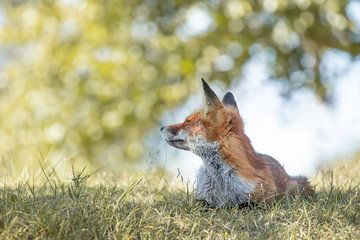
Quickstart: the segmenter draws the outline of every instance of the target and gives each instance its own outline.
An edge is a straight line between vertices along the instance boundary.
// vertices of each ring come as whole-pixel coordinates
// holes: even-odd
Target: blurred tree
[[[12,153],[23,159],[31,158],[28,152],[29,147],[39,146],[77,154],[77,158],[88,159],[98,163],[124,160],[139,159],[144,151],[141,141],[146,131],[155,126],[166,109],[180,103],[193,92],[201,75],[211,79],[219,79],[228,83],[241,74],[241,66],[259,51],[266,51],[273,76],[282,81],[287,92],[305,87],[310,89],[323,100],[329,99],[328,90],[331,86],[321,74],[319,66],[325,52],[333,47],[355,56],[360,52],[360,28],[347,10],[352,2],[337,0],[256,0],[165,1],[153,0],[137,1],[105,0],[101,1],[89,0],[53,0],[39,1],[13,0],[0,2],[0,124],[0,146],[2,154]]]

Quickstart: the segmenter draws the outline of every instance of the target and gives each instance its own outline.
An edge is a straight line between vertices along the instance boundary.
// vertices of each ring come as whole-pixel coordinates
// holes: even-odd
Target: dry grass
[[[313,199],[283,199],[272,205],[249,208],[233,208],[209,209],[194,200],[191,184],[181,183],[168,183],[165,178],[155,174],[127,178],[123,183],[105,179],[104,175],[95,174],[89,177],[83,173],[77,174],[67,183],[53,177],[55,174],[48,174],[44,171],[46,182],[40,185],[40,180],[30,183],[20,183],[16,186],[3,185],[0,189],[0,239],[7,239],[360,239],[360,184],[359,173],[360,163],[359,159],[353,159],[335,166],[324,167],[312,181],[317,187],[317,196]],[[103,183],[96,183],[101,178]]]

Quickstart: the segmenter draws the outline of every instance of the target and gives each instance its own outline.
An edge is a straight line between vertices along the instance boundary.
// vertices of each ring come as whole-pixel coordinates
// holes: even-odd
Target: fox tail
[[[298,193],[301,193],[302,195],[309,196],[313,196],[315,193],[313,187],[311,186],[309,181],[308,178],[307,178],[303,176],[291,176],[288,183],[289,185],[288,192],[289,190],[290,195],[294,195]]]

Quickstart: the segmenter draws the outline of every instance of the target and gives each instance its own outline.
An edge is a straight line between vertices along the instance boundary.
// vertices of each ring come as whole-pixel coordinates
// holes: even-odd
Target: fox
[[[196,175],[195,199],[203,201],[210,206],[216,207],[240,205],[250,203],[272,202],[279,196],[295,196],[300,195],[311,196],[315,193],[307,177],[301,176],[290,176],[279,162],[270,156],[256,152],[244,130],[244,124],[234,97],[231,92],[227,92],[221,101],[206,81],[202,78],[202,83],[205,100],[204,107],[185,118],[184,122],[167,126],[160,127],[161,137],[172,147],[192,152],[202,159],[202,164]]]

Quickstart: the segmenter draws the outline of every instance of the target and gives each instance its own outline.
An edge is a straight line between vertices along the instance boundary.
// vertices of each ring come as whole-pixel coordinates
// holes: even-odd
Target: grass
[[[206,207],[201,203],[194,200],[192,184],[175,181],[169,183],[162,174],[148,173],[136,176],[125,176],[120,180],[116,181],[106,173],[96,173],[89,176],[84,171],[73,173],[73,177],[65,182],[58,179],[54,173],[43,170],[45,181],[39,185],[40,180],[24,182],[13,185],[4,184],[0,189],[0,239],[360,239],[360,181],[359,176],[360,164],[359,157],[336,165],[324,167],[311,181],[317,186],[315,199],[285,198],[272,205],[266,205],[250,208],[225,208],[215,209]]]

